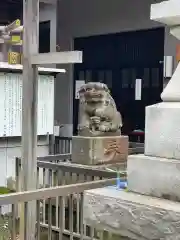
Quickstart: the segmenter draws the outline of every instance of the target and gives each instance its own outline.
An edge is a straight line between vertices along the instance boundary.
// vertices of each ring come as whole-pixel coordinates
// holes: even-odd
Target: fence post
[[[49,135],[49,154],[52,155],[56,154],[55,151],[55,137],[52,133],[52,135]]]

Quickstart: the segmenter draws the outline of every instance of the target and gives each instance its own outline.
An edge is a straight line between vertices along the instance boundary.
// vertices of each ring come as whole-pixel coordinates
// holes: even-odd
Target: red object
[[[140,136],[144,136],[144,132],[142,131],[133,131],[132,133],[131,131],[131,135]]]
[[[180,60],[180,45],[179,43],[176,47],[176,59],[178,63]]]
[[[138,130],[140,131],[137,130],[135,130],[131,132],[130,135],[133,136],[137,137],[137,142],[141,142],[141,137],[143,136],[144,138],[144,131]]]

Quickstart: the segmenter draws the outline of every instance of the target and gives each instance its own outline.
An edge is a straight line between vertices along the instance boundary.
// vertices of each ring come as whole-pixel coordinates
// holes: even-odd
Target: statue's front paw
[[[99,127],[99,131],[104,132],[105,132],[109,131],[109,127],[102,125]]]
[[[78,125],[78,130],[81,130],[79,131],[89,128],[89,125],[80,125],[79,127]]]

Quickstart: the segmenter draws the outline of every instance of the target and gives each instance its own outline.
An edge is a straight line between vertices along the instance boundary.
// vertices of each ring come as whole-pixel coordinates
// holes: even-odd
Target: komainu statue
[[[80,101],[79,111],[79,115],[78,134],[82,136],[113,136],[121,134],[122,120],[121,115],[117,110],[116,105],[112,97],[108,88],[106,84],[95,82],[89,82],[81,87],[79,91]]]

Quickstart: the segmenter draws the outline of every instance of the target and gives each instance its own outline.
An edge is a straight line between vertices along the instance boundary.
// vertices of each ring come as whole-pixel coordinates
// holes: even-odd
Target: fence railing
[[[26,235],[29,226],[27,222],[29,217],[31,217],[27,215],[27,203],[32,201],[36,201],[36,207],[37,211],[36,220],[36,233],[34,239],[38,240],[42,239],[46,239],[50,240],[55,239],[63,239],[64,234],[69,235],[70,239],[94,239],[93,229],[91,229],[89,236],[86,233],[86,227],[83,222],[84,202],[84,191],[90,189],[99,188],[111,185],[115,183],[115,179],[105,179],[107,180],[88,181],[90,182],[79,183],[63,186],[59,186],[48,188],[38,189],[38,190],[2,195],[0,197],[0,206],[7,205],[11,205],[11,212],[8,219],[4,220],[4,226],[2,223],[0,226],[0,239],[13,239],[11,240],[19,239],[19,234],[23,234],[20,231],[18,218],[16,214],[16,210],[19,204],[23,205],[24,213],[21,212],[21,216],[24,215],[23,232],[24,236],[23,240],[30,239]],[[67,229],[66,224],[65,218],[66,210],[66,199],[68,199],[69,209],[68,217],[68,221],[69,229]],[[53,208],[53,201],[55,198],[58,203],[55,214],[55,224],[53,227],[53,219],[54,215]],[[44,201],[48,205],[47,214],[47,219],[45,219],[41,216],[44,211],[43,205]],[[76,219],[76,225],[74,225],[74,219]],[[75,212],[79,214],[74,215]]]
[[[54,142],[54,149],[53,147],[54,154],[61,154],[68,153],[72,153],[72,138],[68,137],[55,137]]]
[[[92,169],[92,167],[64,162],[61,161],[67,157],[68,159],[68,154],[62,154],[51,156],[39,157],[37,163],[37,188],[42,189],[40,188],[47,189],[57,188],[62,185],[65,188],[72,185],[74,188],[74,193],[69,193],[65,196],[63,196],[63,201],[57,196],[53,197],[51,194],[51,201],[44,199],[41,202],[41,217],[40,224],[41,228],[48,230],[50,226],[48,222],[52,223],[51,224],[51,230],[55,236],[56,235],[59,234],[59,223],[63,221],[63,227],[61,232],[67,236],[78,238],[82,237],[82,230],[80,230],[81,221],[82,201],[83,193],[79,194],[79,188],[81,185],[91,189],[100,186],[113,184],[111,180],[116,178],[116,173],[108,171],[96,169]],[[96,238],[96,230],[90,226],[86,226],[83,222],[83,239],[92,239]],[[16,161],[16,181],[17,191],[21,191],[21,159],[17,158]],[[59,215],[60,208],[63,213],[63,217]]]
[[[71,160],[71,153],[65,153],[63,154],[49,155],[41,157],[37,157],[37,160],[40,161],[44,161],[56,163],[65,162],[70,162]]]
[[[72,138],[68,137],[55,137],[55,140],[53,142],[54,146],[53,149],[53,153],[56,154],[63,154],[72,153]],[[130,142],[129,145],[129,154],[145,153],[144,152],[144,143],[134,142]]]
[[[29,192],[19,193],[4,196],[0,196],[0,206],[3,204],[7,205],[12,204],[11,213],[11,239],[18,239],[14,237],[19,234],[18,227],[19,211],[16,210],[20,202],[26,203],[27,201],[36,200],[37,202],[37,233],[35,239],[39,239],[40,235],[46,234],[45,239],[50,239],[54,236],[60,239],[65,235],[72,240],[74,239],[98,239],[96,229],[86,225],[83,222],[83,191],[86,190],[110,185],[115,183],[116,173],[110,171],[95,169],[90,166],[85,166],[69,163],[71,160],[71,138],[58,139],[60,140],[56,148],[56,153],[58,150],[61,154],[45,156],[46,157],[38,157],[37,162],[37,190]],[[16,160],[16,192],[21,191],[21,161],[18,157]],[[143,152],[143,145],[138,145],[130,142],[131,151],[133,148],[133,153],[139,153],[139,151]],[[1,220],[0,222],[0,233],[1,231]],[[64,143],[60,143],[60,141],[64,141]],[[57,193],[57,191],[62,191]]]

